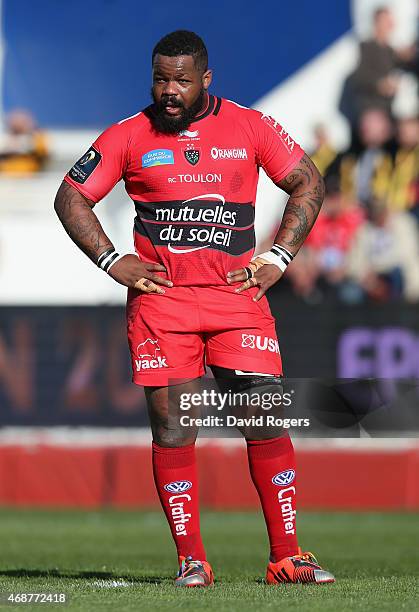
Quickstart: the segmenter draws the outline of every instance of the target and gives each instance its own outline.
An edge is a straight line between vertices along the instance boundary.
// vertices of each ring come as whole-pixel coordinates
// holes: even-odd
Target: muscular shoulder
[[[132,134],[137,133],[147,127],[149,123],[149,120],[144,109],[133,115],[123,118],[116,123],[110,126],[106,131],[112,136],[117,139],[129,138]]]
[[[273,117],[256,109],[248,108],[230,100],[224,99],[223,104],[225,116],[249,126],[254,130],[266,129],[266,125],[273,130],[281,130],[282,128],[280,121],[277,117],[273,118]]]
[[[130,145],[137,135],[146,130],[149,122],[143,110],[133,115],[122,119],[116,123],[110,126],[102,132],[94,144],[106,148],[107,150],[111,149],[115,151],[121,149],[128,150]]]
[[[147,115],[147,109],[144,109],[131,116],[123,118],[115,124],[109,128],[114,132],[116,137],[126,138],[129,139],[133,135],[145,130],[149,127],[149,119]]]
[[[258,121],[262,118],[263,114],[261,112],[242,105],[234,101],[226,99],[222,99],[222,111],[224,116],[240,122],[245,122],[250,123]]]
[[[141,127],[148,125],[149,121],[148,116],[148,111],[149,107],[148,107],[130,116],[121,119],[114,125],[120,126],[120,129],[129,131],[132,130],[141,129]]]
[[[227,120],[229,125],[234,125],[234,124],[247,133],[251,140],[255,142],[258,140],[260,133],[265,127],[266,122],[270,119],[268,116],[257,110],[249,108],[227,99],[223,99],[222,110],[224,116],[224,120]]]
[[[231,118],[236,117],[237,121],[240,122],[241,126],[248,134],[255,146],[263,147],[273,139],[280,139],[290,155],[291,154],[298,151],[303,152],[284,127],[280,120],[258,110],[245,107],[226,99],[226,113],[231,113]]]

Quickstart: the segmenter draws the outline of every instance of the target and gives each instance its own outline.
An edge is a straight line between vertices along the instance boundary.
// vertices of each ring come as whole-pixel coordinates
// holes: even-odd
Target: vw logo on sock
[[[275,475],[272,479],[272,483],[278,486],[285,486],[290,484],[294,480],[295,476],[295,472],[293,469],[289,469],[281,472]]]
[[[164,485],[164,489],[169,492],[174,493],[180,493],[184,492],[188,490],[192,487],[192,483],[190,481],[184,480],[180,480],[182,481],[175,481]]]

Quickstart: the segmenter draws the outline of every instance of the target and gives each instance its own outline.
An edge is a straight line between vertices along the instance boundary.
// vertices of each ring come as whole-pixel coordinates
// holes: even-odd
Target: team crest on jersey
[[[201,153],[200,148],[195,147],[195,145],[191,143],[184,149],[183,150],[184,156],[187,162],[193,166],[195,166],[199,163],[201,155],[199,154]]]

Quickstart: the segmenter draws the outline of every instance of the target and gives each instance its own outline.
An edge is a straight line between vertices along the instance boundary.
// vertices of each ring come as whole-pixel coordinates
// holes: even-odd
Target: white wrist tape
[[[271,249],[271,250],[258,255],[258,256],[253,258],[252,261],[259,258],[265,260],[267,263],[275,265],[280,268],[281,271],[284,272],[289,264],[293,259],[293,255],[285,248],[278,244],[274,244]]]
[[[123,256],[116,252],[115,248],[111,248],[106,251],[100,255],[97,261],[97,265],[103,270],[108,273],[112,266]]]
[[[107,272],[109,267],[114,260],[119,255],[113,247],[106,251],[101,254],[98,258],[97,263],[98,267],[99,267],[106,272]]]
[[[112,260],[108,266],[106,271],[107,271],[108,274],[113,265],[123,257],[124,257],[124,254],[120,254],[116,253],[117,256],[113,259]]]
[[[103,270],[108,273],[114,264],[127,254],[134,255],[139,258],[138,253],[134,252],[125,253],[125,254],[118,254],[114,248],[111,248],[106,251],[100,255],[97,261],[97,265]]]

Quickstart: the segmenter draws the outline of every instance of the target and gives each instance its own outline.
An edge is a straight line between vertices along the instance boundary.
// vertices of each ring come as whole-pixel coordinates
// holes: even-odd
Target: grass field
[[[209,589],[176,590],[171,584],[175,570],[175,557],[167,527],[160,513],[52,511],[21,511],[2,509],[0,513],[0,592],[65,592],[70,598],[64,609],[89,611],[94,610],[214,610],[218,611],[277,610],[318,611],[419,610],[419,563],[418,548],[419,516],[412,514],[385,514],[299,513],[300,540],[304,548],[314,551],[322,564],[337,576],[337,584],[327,586],[297,585],[266,586],[262,582],[267,556],[267,543],[264,524],[260,515],[252,513],[203,513],[203,530],[209,558],[215,571],[216,585]],[[14,605],[0,605],[0,609],[8,610],[18,607],[25,610],[55,609],[64,607],[50,604]],[[111,587],[113,581],[122,586]]]

